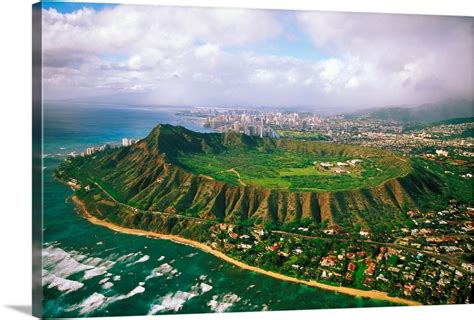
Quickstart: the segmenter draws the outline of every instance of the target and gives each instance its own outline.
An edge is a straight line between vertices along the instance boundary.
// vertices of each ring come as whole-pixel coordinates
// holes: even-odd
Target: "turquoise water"
[[[84,105],[48,103],[45,107],[44,126],[44,165],[45,169],[43,271],[44,317],[104,316],[245,311],[387,306],[392,304],[385,302],[351,297],[301,285],[289,283],[240,269],[217,258],[194,248],[169,241],[122,234],[91,224],[78,215],[73,204],[65,199],[72,194],[69,188],[53,180],[52,175],[55,167],[72,151],[81,152],[88,146],[109,143],[119,143],[123,137],[134,138],[144,137],[158,122],[183,125],[193,130],[204,131],[201,126],[175,115],[176,110],[162,110],[116,106]]]

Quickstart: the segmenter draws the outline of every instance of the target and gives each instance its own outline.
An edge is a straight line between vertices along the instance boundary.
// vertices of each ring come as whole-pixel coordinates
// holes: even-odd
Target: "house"
[[[362,230],[359,232],[359,236],[360,235],[364,237],[368,237],[370,233],[368,230]]]
[[[253,245],[245,244],[239,244],[238,243],[237,248],[242,249],[245,251],[251,248],[252,246]]]
[[[333,164],[332,164],[328,162],[322,162],[319,164],[323,167],[333,167]]]
[[[280,256],[287,257],[289,257],[289,253],[283,252],[284,251],[279,251],[276,253]]]
[[[350,283],[353,281],[353,273],[351,272],[347,272],[345,276],[346,281]]]
[[[323,257],[321,260],[321,266],[326,267],[334,267],[336,265],[337,261],[336,257],[332,256],[326,256],[328,257]]]
[[[352,166],[356,166],[355,165],[362,162],[362,160],[358,159],[354,159],[352,160],[348,160],[347,163]]]
[[[381,272],[376,278],[377,282],[378,281],[388,282],[389,280],[386,278],[385,277]]]
[[[229,229],[228,231],[228,235],[233,239],[237,239],[238,238],[238,234],[234,233],[233,231]]]
[[[374,262],[369,262],[368,265],[367,269],[364,272],[364,274],[372,276],[373,275],[375,271],[376,265]]]
[[[400,269],[396,267],[390,266],[388,269],[388,271],[396,273],[400,272]]]
[[[352,252],[348,252],[346,255],[347,258],[351,260],[355,259],[355,254]]]
[[[363,284],[368,287],[370,287],[374,280],[372,277],[368,277],[364,280]]]
[[[351,262],[352,263],[349,263],[347,268],[348,270],[353,272],[354,271],[356,270],[356,266],[355,264]]]
[[[303,251],[301,248],[297,248],[291,251],[295,254],[299,254],[303,253]]]
[[[411,284],[406,284],[404,287],[404,292],[403,290],[404,295],[409,296],[411,296],[411,294],[413,290],[414,288],[415,290],[415,285]]]
[[[277,242],[275,242],[271,248],[270,246],[270,250],[272,251],[276,251],[275,250],[279,249],[279,243]]]
[[[474,273],[474,265],[473,263],[469,263],[465,262],[461,264],[462,267],[471,273]]]

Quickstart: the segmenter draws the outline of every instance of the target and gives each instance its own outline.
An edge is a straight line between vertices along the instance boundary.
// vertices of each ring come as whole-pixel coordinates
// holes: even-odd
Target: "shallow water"
[[[55,317],[138,315],[172,313],[193,313],[239,311],[278,310],[386,306],[393,305],[388,302],[357,298],[278,280],[251,272],[242,270],[211,255],[188,246],[168,241],[118,233],[90,223],[77,214],[73,203],[65,200],[73,193],[69,188],[53,180],[52,173],[71,151],[81,152],[88,146],[98,146],[105,143],[119,143],[123,137],[134,138],[144,137],[158,122],[183,125],[193,130],[204,131],[201,126],[174,115],[175,111],[117,106],[84,105],[49,103],[45,105],[44,152],[44,165],[45,169],[43,271],[44,305],[44,317]]]

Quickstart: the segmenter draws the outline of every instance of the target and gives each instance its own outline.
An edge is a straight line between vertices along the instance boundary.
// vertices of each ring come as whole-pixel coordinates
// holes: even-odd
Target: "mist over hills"
[[[414,107],[387,107],[367,109],[352,113],[347,116],[352,117],[363,117],[382,120],[392,120],[406,122],[418,122],[425,123],[441,121],[457,118],[470,118],[474,117],[474,100],[461,99],[463,100],[448,100],[436,103],[424,104]]]
[[[153,95],[141,92],[135,92],[133,93],[118,93],[106,95],[66,99],[60,101],[67,102],[85,104],[103,104],[135,106],[166,107],[186,108],[203,107],[229,109],[256,109],[264,111],[307,112],[314,113],[323,116],[328,116],[342,114],[349,118],[362,118],[399,121],[409,123],[426,123],[443,121],[458,118],[474,118],[474,100],[470,99],[451,99],[433,103],[427,103],[416,106],[409,106],[405,105],[397,106],[366,107],[332,106],[318,105],[308,106],[278,106],[262,105],[256,106],[234,105],[196,105],[174,104],[175,105],[161,103]]]

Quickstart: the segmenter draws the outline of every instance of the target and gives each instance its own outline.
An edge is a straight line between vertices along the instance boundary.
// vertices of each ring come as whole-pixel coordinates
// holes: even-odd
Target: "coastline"
[[[119,226],[114,224],[97,218],[89,213],[84,203],[73,194],[71,199],[79,208],[84,218],[96,225],[102,226],[117,232],[133,235],[146,236],[168,240],[183,244],[192,246],[240,268],[275,278],[276,279],[305,285],[321,289],[358,297],[367,298],[392,302],[398,304],[413,306],[421,306],[422,304],[416,301],[411,300],[398,297],[391,297],[385,292],[374,290],[367,291],[348,287],[339,287],[317,282],[313,280],[303,280],[291,277],[245,264],[226,255],[225,254],[197,241],[191,240],[177,236]]]

